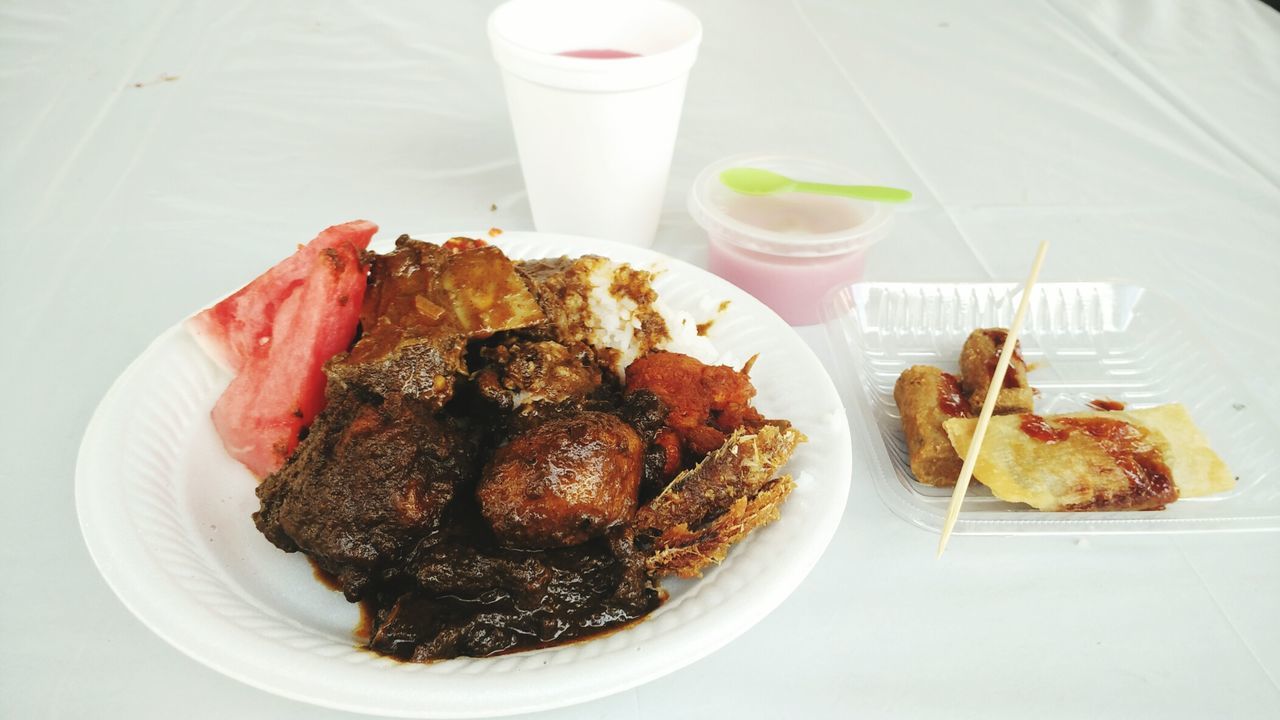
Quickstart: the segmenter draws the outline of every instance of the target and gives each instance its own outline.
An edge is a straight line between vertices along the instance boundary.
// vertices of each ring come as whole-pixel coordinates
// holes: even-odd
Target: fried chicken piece
[[[661,471],[662,478],[672,478],[679,473],[682,463],[682,449],[679,435],[673,430],[664,427],[655,435],[654,444],[662,450],[664,459]]]
[[[668,408],[667,426],[679,436],[683,448],[700,457],[724,444],[727,435],[739,428],[754,429],[760,427],[764,419],[749,403],[755,392],[748,375],[754,358],[739,371],[727,366],[710,366],[686,355],[669,352],[655,352],[636,360],[626,369],[626,393],[643,389],[653,391]]]
[[[790,477],[774,477],[806,436],[790,426],[766,424],[754,432],[735,431],[722,446],[693,468],[681,474],[658,496],[639,510],[634,525],[639,533],[653,540],[648,568],[657,575],[699,576],[707,565],[720,562],[731,546],[757,527],[777,519],[779,507],[795,486]]]

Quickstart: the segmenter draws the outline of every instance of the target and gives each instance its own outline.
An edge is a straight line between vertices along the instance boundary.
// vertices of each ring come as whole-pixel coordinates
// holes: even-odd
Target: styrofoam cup
[[[540,231],[593,236],[645,246],[652,243],[659,219],[689,70],[695,62],[702,25],[690,11],[665,0],[511,0],[491,13],[487,26],[493,53],[500,67],[535,226]],[[639,56],[609,59],[570,57],[558,53],[589,49],[621,50]]]

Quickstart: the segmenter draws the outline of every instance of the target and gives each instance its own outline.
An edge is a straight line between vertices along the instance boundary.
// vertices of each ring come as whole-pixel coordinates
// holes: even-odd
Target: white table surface
[[[489,58],[482,23],[492,3],[14,2],[0,2],[0,397],[0,561],[0,716],[18,718],[352,718],[267,694],[209,671],[154,636],[128,613],[97,574],[80,538],[72,502],[75,454],[85,422],[111,381],[152,337],[209,299],[241,283],[328,224],[368,216],[389,232],[532,227],[495,67]],[[684,195],[697,169],[720,156],[759,149],[824,156],[919,193],[888,241],[874,250],[866,275],[877,280],[1019,279],[1039,238],[1055,241],[1044,279],[1128,278],[1178,297],[1272,420],[1280,418],[1280,17],[1254,0],[1111,2],[736,2],[688,2],[705,24],[705,42],[689,88],[657,249],[697,262],[704,260],[703,240],[684,210]],[[941,563],[932,558],[936,537],[890,514],[869,484],[867,464],[855,457],[850,503],[834,542],[810,577],[782,607],[729,646],[666,679],[595,702],[542,715],[557,718],[741,717],[1280,717],[1280,533],[1087,537],[959,537]],[[801,332],[827,362],[832,356],[817,327]]]

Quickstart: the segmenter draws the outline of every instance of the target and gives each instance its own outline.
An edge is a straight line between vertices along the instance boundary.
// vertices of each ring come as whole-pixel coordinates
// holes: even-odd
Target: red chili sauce
[[[969,404],[962,394],[958,378],[951,374],[943,372],[938,390],[938,400],[940,411],[951,417],[967,417],[972,414]]]
[[[1099,398],[1090,401],[1088,405],[1096,410],[1105,411],[1122,411],[1127,407],[1124,402],[1114,400],[1107,398]]]
[[[1064,440],[1070,435],[1070,431],[1064,428],[1057,428],[1050,425],[1045,419],[1038,415],[1029,413],[1021,415],[1020,428],[1026,435],[1047,444],[1053,444]]]
[[[1002,352],[1004,343],[1007,339],[1007,331],[1000,329],[991,329],[983,332],[995,344],[995,353],[987,360],[987,375],[994,376],[999,357]],[[1002,384],[1002,388],[1017,388],[1022,387],[1014,367],[1020,365],[1025,366],[1025,362],[1016,345],[1005,373]]]
[[[1050,444],[1063,441],[1076,432],[1083,433],[1093,439],[1101,449],[1110,456],[1129,482],[1130,490],[1112,497],[1098,497],[1090,502],[1067,507],[1068,510],[1162,509],[1166,504],[1177,500],[1177,490],[1171,479],[1171,472],[1164,460],[1161,451],[1149,439],[1145,430],[1123,420],[1097,417],[1069,418],[1058,418],[1051,424],[1043,417],[1033,414],[1021,415],[1020,429],[1031,438]]]

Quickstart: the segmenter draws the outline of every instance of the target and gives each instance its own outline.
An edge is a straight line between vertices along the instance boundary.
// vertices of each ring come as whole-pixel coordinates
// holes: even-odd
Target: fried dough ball
[[[565,418],[552,420],[520,434],[497,450],[483,473],[476,491],[481,511],[499,540],[508,547],[538,549],[576,545],[603,534],[608,527],[631,519],[636,511],[645,444],[635,430],[616,416],[597,412],[585,412]]]

